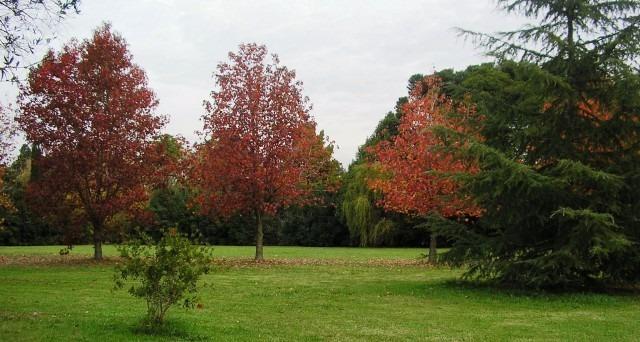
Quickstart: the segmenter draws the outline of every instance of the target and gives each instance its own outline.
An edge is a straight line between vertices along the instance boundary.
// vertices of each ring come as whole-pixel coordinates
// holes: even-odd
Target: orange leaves
[[[324,146],[325,141],[315,133],[315,123],[309,115],[310,106],[307,99],[303,97],[301,83],[295,79],[295,73],[280,64],[275,55],[270,64],[266,64],[267,52],[266,47],[253,44],[240,45],[239,52],[229,54],[230,62],[218,64],[216,78],[217,89],[211,93],[211,100],[204,103],[207,113],[203,118],[207,142],[199,146],[192,180],[202,191],[197,201],[205,211],[226,215],[243,212],[251,214],[262,213],[273,214],[283,207],[293,204],[306,204],[314,199],[313,183],[324,176],[324,164],[331,162],[331,150]]]
[[[601,122],[608,121],[612,119],[613,117],[612,113],[601,106],[600,102],[594,99],[587,99],[589,100],[582,101],[577,104],[577,113],[579,116],[593,120],[595,125],[599,126]],[[551,110],[553,108],[553,104],[549,103],[545,103],[543,107],[544,112]]]
[[[599,102],[595,100],[588,100],[578,104],[579,114],[586,117],[589,117],[597,121],[608,121],[612,119],[612,113],[604,110],[601,107]]]
[[[427,215],[431,213],[438,213],[446,217],[471,215],[476,216],[480,214],[479,209],[473,206],[468,199],[458,195],[458,184],[450,177],[445,175],[472,171],[471,167],[458,160],[445,150],[443,142],[433,129],[440,126],[461,132],[466,130],[448,116],[454,110],[459,113],[471,112],[475,109],[459,105],[455,106],[452,101],[441,93],[441,82],[438,78],[429,76],[415,86],[410,95],[409,100],[402,108],[404,114],[400,122],[398,135],[390,141],[384,141],[373,147],[375,159],[373,166],[377,168],[383,176],[371,181],[369,185],[373,189],[381,192],[383,196],[381,203],[385,209],[416,215]]]

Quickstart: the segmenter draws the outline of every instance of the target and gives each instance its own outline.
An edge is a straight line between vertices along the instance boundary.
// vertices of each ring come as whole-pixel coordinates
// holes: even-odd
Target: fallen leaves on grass
[[[36,256],[32,255],[17,255],[15,256],[0,256],[0,266],[42,266],[65,265],[94,265],[115,263],[120,258],[108,257],[101,261],[96,261],[93,259],[83,255],[40,255]]]
[[[353,260],[355,259],[330,259],[308,258],[290,258],[268,259],[257,261],[252,258],[232,257],[234,258],[215,258],[213,264],[217,266],[232,268],[239,268],[256,267],[265,268],[277,266],[375,266],[392,267],[415,266],[429,267],[431,266],[422,259],[394,259],[376,258]],[[102,261],[96,261],[84,255],[43,255],[39,256],[29,255],[24,255],[20,256],[0,256],[0,266],[31,266],[80,265],[107,265],[116,264],[120,261],[120,257],[107,257]]]

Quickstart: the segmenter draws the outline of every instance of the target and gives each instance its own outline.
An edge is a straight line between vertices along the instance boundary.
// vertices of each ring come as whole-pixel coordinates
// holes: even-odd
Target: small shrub
[[[68,245],[68,246],[63,248],[59,250],[59,255],[63,256],[65,255],[69,255],[72,249],[73,249],[73,245]]]
[[[123,259],[123,263],[117,266],[114,278],[116,289],[121,289],[131,284],[127,292],[136,297],[145,299],[147,304],[147,323],[154,325],[162,325],[166,312],[171,306],[180,305],[186,308],[192,308],[196,305],[198,282],[200,276],[209,272],[211,259],[211,250],[204,246],[193,245],[189,239],[173,230],[169,230],[163,234],[162,238],[155,244],[150,237],[145,236],[119,247],[120,254]]]

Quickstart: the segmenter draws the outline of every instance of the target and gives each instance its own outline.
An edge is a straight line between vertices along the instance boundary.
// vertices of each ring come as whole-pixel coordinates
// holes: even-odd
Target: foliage
[[[540,21],[517,30],[501,32],[495,35],[462,30],[461,34],[471,37],[477,44],[487,49],[489,54],[501,60],[517,57],[523,60],[546,65],[556,72],[572,76],[581,68],[590,64],[594,66],[599,65],[605,70],[619,67],[627,69],[626,62],[637,63],[636,57],[640,51],[640,36],[638,28],[640,4],[635,1],[625,0],[619,1],[585,0],[568,1],[560,0],[497,0],[499,7],[508,13],[516,13]],[[590,60],[587,65],[574,62]],[[589,73],[583,77],[594,76]]]
[[[194,190],[188,186],[186,178],[189,159],[192,155],[182,137],[163,134],[155,142],[158,155],[165,156],[158,167],[163,169],[159,172],[162,176],[161,182],[157,183],[151,193],[148,204],[148,211],[152,213],[150,221],[139,225],[149,227],[147,233],[155,237],[155,232],[175,227],[180,232],[190,235],[198,233],[201,224],[206,222],[192,205],[195,194]]]
[[[155,214],[155,224],[162,228],[177,227],[178,231],[189,234],[196,233],[195,229],[198,223],[198,216],[191,208],[190,204],[193,198],[192,190],[180,184],[169,184],[169,185],[156,189],[152,192],[149,203],[149,210]]]
[[[372,135],[368,137],[363,145],[359,147],[356,158],[352,164],[357,164],[365,162],[370,156],[368,149],[368,147],[373,146],[382,141],[388,140],[398,134],[398,129],[399,121],[402,116],[402,112],[399,107],[395,112],[389,111],[378,123]]]
[[[153,139],[164,124],[164,118],[152,114],[157,105],[154,93],[149,89],[144,71],[132,62],[132,57],[123,38],[111,32],[110,25],[104,25],[95,31],[92,38],[81,43],[73,41],[65,46],[60,53],[49,52],[41,64],[31,71],[28,84],[20,87],[19,103],[21,112],[17,120],[27,139],[41,149],[42,155],[32,161],[40,175],[29,185],[34,205],[42,211],[69,214],[77,227],[86,227],[89,223],[93,234],[96,260],[101,258],[101,247],[108,221],[125,212],[136,213],[148,196],[145,186],[154,183],[159,176],[157,166],[161,156],[157,155]]]
[[[333,193],[327,195],[323,200],[324,205],[310,205],[301,207],[293,206],[284,210],[279,216],[279,224],[275,236],[271,238],[267,236],[267,240],[272,239],[273,243],[286,246],[348,246],[350,242],[348,229],[342,221],[339,214],[338,207],[340,203],[338,195]]]
[[[27,188],[32,176],[32,158],[34,151],[26,144],[20,148],[19,156],[5,169],[3,180],[3,190],[12,206],[0,209],[1,214],[5,221],[5,225],[0,231],[0,244],[9,245],[40,244],[68,244],[71,240],[66,238],[71,238],[70,234],[63,235],[63,232],[70,233],[70,230],[64,229],[64,222],[60,220],[47,222],[46,218],[37,215],[32,209],[27,200]]]
[[[364,164],[353,164],[345,177],[343,192],[343,199],[341,207],[341,212],[352,236],[358,238],[360,246],[364,247],[372,244],[376,244],[393,229],[394,222],[385,218],[382,210],[376,206],[377,200],[377,194],[370,189],[369,184],[370,180],[378,177],[373,169],[369,165]]]
[[[471,231],[466,227],[451,222],[443,231],[457,239],[449,259],[470,264],[466,277],[485,279],[496,278],[505,283],[534,287],[581,286],[593,284],[602,274],[593,271],[606,269],[609,257],[628,248],[631,244],[614,222],[612,215],[601,212],[596,208],[606,208],[606,203],[596,203],[604,195],[618,193],[623,185],[620,177],[594,170],[580,163],[564,160],[541,175],[528,166],[504,157],[501,153],[482,144],[471,146],[471,154],[482,154],[479,173],[473,176],[469,186],[476,199],[486,210],[479,227]],[[591,203],[593,209],[576,210],[569,207],[578,203]]]
[[[470,66],[465,71],[455,72],[448,70],[438,72],[437,76],[443,79],[443,90],[454,102],[474,107],[475,113],[467,111],[463,119],[467,129],[474,128],[476,134],[480,135],[484,144],[498,149],[512,158],[523,160],[530,160],[529,141],[532,134],[538,130],[534,128],[539,122],[539,118],[531,114],[537,112],[545,105],[545,96],[540,87],[548,74],[538,66],[525,62],[502,61],[496,64],[492,63]]]
[[[218,72],[215,76],[218,89],[211,92],[212,102],[206,102],[207,113],[203,118],[207,141],[200,145],[194,159],[194,172],[192,179],[199,192],[197,202],[204,212],[228,217],[237,214],[252,215],[256,224],[256,260],[263,260],[263,220],[265,216],[273,216],[280,210],[294,204],[302,205],[315,202],[318,198],[317,191],[329,191],[337,186],[331,184],[332,147],[326,146],[324,139],[315,133],[315,123],[309,114],[308,100],[302,96],[302,83],[295,80],[295,73],[280,65],[277,56],[273,56],[272,62],[266,65],[267,47],[252,44],[240,45],[239,53],[229,53],[230,62],[218,64]]]
[[[402,109],[403,114],[398,127],[398,133],[389,140],[383,141],[371,147],[374,156],[372,166],[380,175],[369,180],[368,186],[381,194],[378,203],[387,210],[398,212],[423,218],[433,214],[437,214],[451,218],[476,217],[482,212],[465,196],[458,194],[459,186],[453,178],[456,174],[475,171],[475,165],[458,160],[450,153],[444,150],[447,141],[433,131],[439,126],[445,126],[456,132],[467,133],[465,128],[448,115],[454,110],[466,116],[472,116],[476,108],[460,106],[456,108],[451,100],[441,93],[441,80],[436,76],[428,76],[414,82],[410,90],[410,97]],[[434,263],[436,259],[436,234],[431,233],[429,260]]]
[[[376,157],[373,165],[382,175],[371,180],[369,185],[383,195],[378,202],[386,209],[421,216],[426,216],[432,213],[438,213],[446,217],[479,216],[480,210],[473,206],[468,199],[457,197],[458,186],[451,177],[442,177],[462,172],[469,172],[474,169],[472,165],[467,165],[442,149],[446,143],[432,130],[439,126],[447,126],[453,130],[465,128],[457,128],[453,119],[446,117],[454,109],[452,101],[440,93],[441,81],[436,77],[426,77],[423,85],[414,88],[408,103],[403,106],[404,115],[398,128],[399,133],[388,141],[384,141],[372,147]],[[457,107],[459,113],[473,111],[473,108]]]
[[[634,1],[570,1],[530,0],[526,1],[499,1],[508,11],[516,11],[541,22],[518,31],[495,36],[475,35],[491,53],[502,58],[519,57],[539,64],[503,62],[494,70],[485,66],[482,71],[468,74],[475,79],[461,82],[480,102],[478,109],[486,118],[482,130],[485,140],[467,136],[459,155],[478,163],[479,172],[463,177],[466,189],[485,213],[477,226],[470,229],[454,223],[439,225],[443,232],[456,240],[450,256],[459,262],[471,264],[466,277],[494,280],[506,284],[530,287],[579,287],[607,283],[634,283],[639,281],[640,268],[638,210],[640,204],[637,196],[630,195],[640,190],[637,174],[640,163],[640,80],[634,68],[640,30],[636,24],[640,4]],[[501,138],[490,137],[489,132],[497,133]],[[498,87],[493,96],[487,90]],[[481,94],[473,94],[474,88]]]
[[[78,13],[79,0],[0,0],[0,43],[3,51],[2,60],[0,64],[0,80],[18,81],[16,70],[21,67],[21,59],[27,54],[32,54],[40,44],[52,40],[45,33],[47,29],[53,27],[71,12]]]
[[[157,243],[144,236],[139,240],[135,240],[119,247],[120,256],[125,260],[117,266],[114,278],[116,290],[128,286],[128,292],[135,297],[144,299],[147,304],[147,319],[151,326],[163,325],[165,314],[169,308],[178,304],[186,308],[194,308],[197,302],[198,281],[202,275],[209,273],[211,260],[211,250],[205,246],[194,246],[187,237],[180,234],[175,230],[168,230]],[[130,287],[130,281],[136,281]]]
[[[348,231],[340,217],[338,208],[341,200],[338,190],[344,180],[344,171],[340,163],[336,159],[324,159],[321,173],[326,176],[316,182],[314,191],[318,200],[314,203],[303,205],[291,206],[281,211],[277,217],[279,222],[278,228],[273,239],[280,245],[326,246],[340,246],[349,244]],[[324,137],[322,130],[318,136],[319,141],[316,146],[320,147]],[[333,151],[333,145],[328,145],[327,151],[331,156]]]
[[[148,234],[155,236],[154,231],[175,227],[181,232],[190,235],[199,233],[208,243],[242,245],[251,244],[254,240],[250,219],[239,214],[228,217],[209,217],[202,214],[194,200],[198,193],[185,182],[183,175],[188,165],[185,165],[191,153],[172,137],[164,135],[161,142],[166,145],[167,154],[175,157],[172,175],[165,183],[153,190],[149,203],[149,210],[154,214],[153,222],[148,229]],[[345,239],[346,229],[336,214],[336,207],[338,199],[337,193],[333,191],[326,191],[326,184],[339,184],[343,172],[338,162],[333,159],[325,165],[326,182],[319,182],[313,187],[316,194],[321,200],[317,203],[301,206],[291,206],[280,211],[275,218],[267,218],[264,240],[270,244],[323,246],[348,244],[348,235]],[[319,132],[318,139],[324,140],[323,132]]]
[[[403,107],[408,101],[408,97],[401,97],[396,101],[395,111],[388,112],[379,122],[372,135],[368,137],[363,145],[359,147],[356,157],[345,175],[341,192],[342,196],[341,213],[353,238],[357,239],[360,246],[378,245],[384,242],[390,242],[393,235],[400,233],[405,223],[405,218],[401,216],[387,213],[377,205],[381,196],[370,188],[369,183],[379,176],[378,172],[370,167],[369,163],[374,157],[371,153],[371,148],[382,142],[390,140],[398,134],[398,127],[403,116]],[[411,91],[423,77],[420,73],[409,77],[407,88]]]

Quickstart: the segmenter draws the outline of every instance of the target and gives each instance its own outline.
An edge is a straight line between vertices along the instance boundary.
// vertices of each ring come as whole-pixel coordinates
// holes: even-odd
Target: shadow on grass
[[[552,304],[560,306],[615,306],[625,302],[630,298],[636,298],[640,293],[637,289],[614,289],[610,288],[602,289],[579,289],[559,291],[526,289],[501,286],[488,282],[473,281],[449,278],[428,281],[410,280],[394,280],[354,284],[344,290],[348,293],[355,293],[373,295],[380,297],[397,295],[423,299],[440,300],[462,303],[483,303],[487,304],[504,303],[516,305],[547,305]]]
[[[640,288],[634,287],[617,287],[597,286],[573,288],[568,288],[530,289],[505,285],[487,281],[483,281],[459,279],[450,279],[442,282],[440,286],[452,289],[467,291],[472,293],[514,297],[530,297],[561,298],[581,296],[589,297],[590,296],[602,296],[602,295],[614,297],[636,296],[640,295]]]
[[[190,330],[188,326],[183,321],[168,319],[162,325],[150,324],[146,319],[138,322],[134,325],[130,327],[131,331],[134,335],[140,335],[152,337],[165,338],[171,340],[198,341],[208,341],[209,338],[205,336],[196,334]]]

